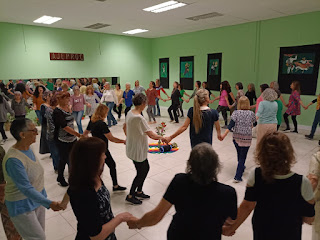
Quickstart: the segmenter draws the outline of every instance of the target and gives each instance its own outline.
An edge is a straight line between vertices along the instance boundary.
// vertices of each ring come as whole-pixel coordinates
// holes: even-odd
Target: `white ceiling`
[[[170,11],[157,14],[143,11],[142,9],[148,7],[167,1],[168,0],[108,0],[105,2],[101,2],[94,0],[0,0],[0,22],[7,22],[50,27],[119,34],[125,31],[138,28],[149,29],[149,32],[134,35],[141,37],[152,38],[178,34],[212,28],[274,18],[320,10],[320,0],[180,0],[190,5]],[[36,24],[32,21],[43,15],[62,17],[62,20],[51,25]],[[198,21],[191,21],[184,18],[205,14],[212,12],[218,12],[223,14],[224,16]],[[98,30],[88,30],[83,27],[97,23],[104,23],[112,25]]]

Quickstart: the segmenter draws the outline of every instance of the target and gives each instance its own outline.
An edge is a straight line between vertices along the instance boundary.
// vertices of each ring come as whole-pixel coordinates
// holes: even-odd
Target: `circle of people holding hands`
[[[180,83],[174,82],[170,97],[157,80],[150,82],[148,89],[144,89],[137,80],[133,89],[128,82],[123,91],[118,83],[113,90],[107,80],[101,83],[96,79],[81,79],[64,82],[58,79],[54,84],[51,79],[45,84],[37,81],[0,84],[0,130],[4,143],[7,137],[3,128],[8,112],[16,119],[11,123],[10,132],[17,142],[5,153],[0,146],[0,208],[5,232],[8,239],[45,239],[45,209],[56,211],[65,210],[69,201],[78,222],[76,239],[116,239],[115,228],[125,221],[131,229],[139,229],[158,224],[174,204],[176,210],[167,233],[167,239],[221,239],[221,235],[232,236],[253,210],[252,227],[255,240],[286,239],[301,239],[302,223],[313,224],[313,239],[320,239],[320,214],[314,210],[319,206],[318,185],[320,173],[320,152],[313,155],[310,164],[310,171],[307,178],[290,170],[296,161],[294,149],[287,135],[278,131],[281,124],[283,106],[288,107],[283,116],[286,126],[285,132],[298,133],[297,116],[301,114],[301,106],[307,109],[312,103],[317,103],[317,110],[311,133],[305,137],[312,140],[320,117],[320,96],[306,106],[300,99],[300,84],[297,80],[290,85],[292,91],[288,104],[284,100],[277,82],[260,85],[261,96],[257,99],[254,84],[249,84],[248,91],[244,94],[242,82],[235,83],[237,94],[233,96],[229,82],[225,81],[220,84],[220,95],[216,97],[209,89],[207,83],[196,82],[195,89],[191,95],[187,94]],[[105,164],[109,167],[114,192],[127,190],[118,183],[116,165],[108,146],[109,141],[125,145],[127,157],[131,160],[136,170],[136,175],[125,199],[128,204],[139,205],[151,197],[142,190],[150,168],[148,157],[148,138],[161,141],[168,144],[188,128],[192,150],[186,165],[186,172],[175,175],[158,205],[151,211],[138,218],[127,212],[114,216],[110,202],[110,194],[101,177]],[[236,189],[217,181],[221,166],[218,154],[212,148],[213,128],[216,129],[218,140],[223,141],[229,133],[233,133],[232,140],[237,153],[237,167],[234,178],[234,183],[242,182],[246,159],[252,142],[253,128],[256,133],[257,142],[254,156],[257,167],[249,174],[244,199],[238,208]],[[41,126],[39,154],[51,153],[53,170],[57,173],[57,181],[59,185],[68,189],[63,199],[59,202],[48,199],[44,184],[44,171],[39,160],[30,147],[35,142],[38,131],[34,122],[26,117],[26,108],[34,109]],[[193,107],[189,108],[185,121],[172,135],[165,137],[156,134],[148,125],[156,123],[156,116],[160,116],[159,100],[172,101],[168,111],[171,122],[179,124],[179,118],[184,117],[182,105],[194,98]],[[117,125],[121,118],[123,107],[126,118],[122,127],[127,139],[116,138],[109,129],[113,126]],[[81,121],[84,115],[91,118],[87,128],[83,130]],[[220,111],[223,118],[225,131],[222,135],[219,121]],[[215,101],[220,101],[216,111],[208,106]],[[69,165],[68,183],[64,175],[65,165]],[[142,116],[145,108],[148,116],[149,122]],[[290,130],[289,115],[295,128]],[[161,92],[166,95],[166,99],[161,97]],[[74,129],[75,120],[78,131]],[[231,119],[228,123],[228,111]],[[33,105],[28,100],[31,96]]]

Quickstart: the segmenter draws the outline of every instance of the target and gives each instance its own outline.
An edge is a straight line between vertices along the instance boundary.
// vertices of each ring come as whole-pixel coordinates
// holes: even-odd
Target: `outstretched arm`
[[[190,124],[190,119],[188,116],[184,123],[175,133],[170,136],[165,138],[165,142],[168,143],[174,138],[181,134],[182,133],[187,129]]]

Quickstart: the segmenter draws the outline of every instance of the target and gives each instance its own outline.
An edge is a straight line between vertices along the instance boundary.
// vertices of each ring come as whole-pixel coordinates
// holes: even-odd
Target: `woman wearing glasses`
[[[17,141],[8,151],[3,160],[3,170],[4,178],[7,183],[5,187],[5,203],[8,209],[9,215],[15,227],[23,239],[45,239],[45,208],[57,211],[62,209],[60,203],[49,200],[44,187],[44,171],[38,159],[30,148],[30,145],[34,143],[38,134],[38,132],[33,122],[30,119],[25,118],[14,120],[11,126],[10,131],[13,136]]]

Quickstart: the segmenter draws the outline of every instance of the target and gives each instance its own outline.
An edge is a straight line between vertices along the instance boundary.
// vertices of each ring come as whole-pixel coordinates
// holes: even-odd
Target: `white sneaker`
[[[234,183],[239,183],[243,181],[239,180],[234,179],[233,182]]]

